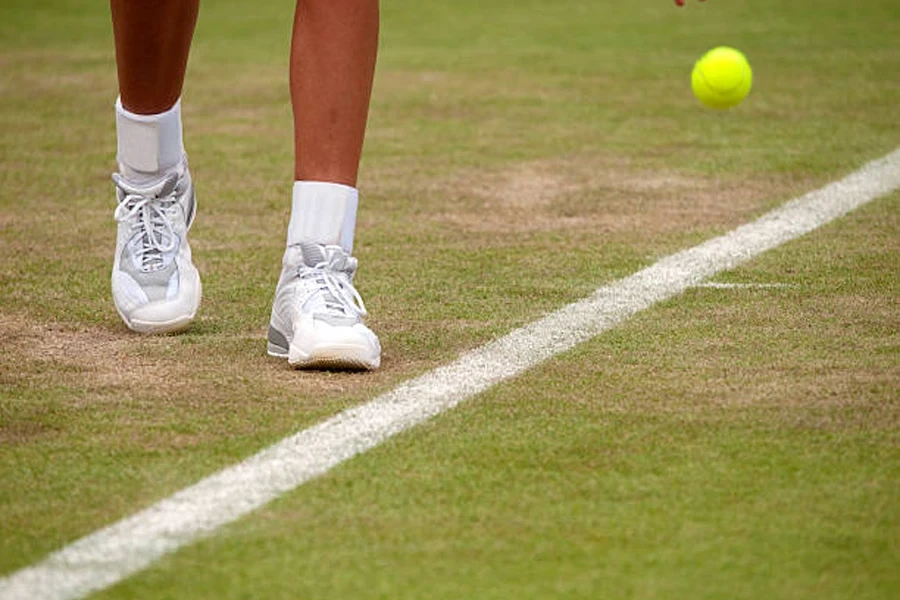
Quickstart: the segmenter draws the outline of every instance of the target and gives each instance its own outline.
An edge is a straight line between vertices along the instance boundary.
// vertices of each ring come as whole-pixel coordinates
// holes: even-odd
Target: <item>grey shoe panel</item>
[[[268,332],[268,347],[269,353],[287,354],[289,350],[289,343],[285,335],[270,325]]]
[[[186,227],[189,231],[195,218],[197,208],[197,204],[194,187],[188,170],[186,169],[183,177],[176,188],[176,192],[179,197],[179,202],[182,208],[184,214]]]

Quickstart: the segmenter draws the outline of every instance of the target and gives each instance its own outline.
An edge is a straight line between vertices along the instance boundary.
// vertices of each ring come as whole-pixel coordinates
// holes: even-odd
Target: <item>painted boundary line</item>
[[[723,282],[703,282],[696,285],[697,288],[702,288],[728,290],[754,290],[777,289],[785,289],[797,287],[793,284],[783,283],[745,283]]]
[[[670,256],[630,276],[600,288],[590,296],[466,354],[454,362],[409,381],[363,405],[357,406],[274,444],[242,462],[221,471],[133,515],[72,543],[37,564],[0,578],[0,600],[76,600],[113,585],[152,564],[157,559],[203,537],[349,459],[483,391],[593,337],[654,304],[677,295],[721,271],[730,269],[772,248],[803,235],[883,195],[900,187],[900,148],[843,179],[798,198],[765,215],[722,236]]]

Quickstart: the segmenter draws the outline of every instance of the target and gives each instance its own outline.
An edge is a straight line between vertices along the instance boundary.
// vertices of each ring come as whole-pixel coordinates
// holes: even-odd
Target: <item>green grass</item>
[[[899,288],[896,280],[883,277],[896,253],[898,194],[729,274],[727,279],[749,282],[779,281],[795,288],[730,291],[700,289],[637,317],[620,327],[349,463],[226,530],[224,534],[190,548],[108,592],[101,598],[178,598],[188,589],[192,597],[339,598],[890,598],[900,589],[896,567],[899,479],[896,314],[889,311]],[[871,278],[841,269],[845,264],[863,266]],[[894,246],[869,253],[872,240]]]
[[[145,339],[127,333],[111,305],[107,281],[114,236],[112,185],[116,83],[108,9],[102,2],[51,0],[9,3],[0,22],[0,528],[0,573],[13,571],[347,406],[354,405],[670,253],[717,235],[897,147],[900,137],[900,10],[894,1],[711,1],[678,10],[667,0],[636,3],[605,1],[384,2],[380,58],[360,183],[363,198],[357,237],[358,282],[385,348],[384,369],[372,375],[297,373],[264,356],[264,336],[288,213],[292,152],[286,71],[291,1],[207,2],[202,7],[184,97],[186,140],[201,205],[191,241],[206,292],[199,320],[184,336]],[[897,595],[898,486],[898,194],[720,277],[719,281],[785,283],[791,288],[691,291],[367,454],[102,594],[105,598],[760,598],[889,598]],[[745,105],[725,114],[703,110],[689,92],[692,61],[718,43],[740,47],[754,66],[755,88]]]

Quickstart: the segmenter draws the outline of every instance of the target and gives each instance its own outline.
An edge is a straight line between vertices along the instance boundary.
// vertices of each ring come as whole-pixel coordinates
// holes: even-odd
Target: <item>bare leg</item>
[[[378,0],[297,0],[292,42],[290,78],[295,130],[295,179],[338,183],[355,187],[366,124],[377,50],[379,22]]]
[[[118,172],[113,175],[118,205],[114,214],[118,223],[116,248],[112,273],[112,296],[119,314],[130,329],[143,333],[167,333],[181,330],[189,326],[198,310],[202,294],[199,274],[192,262],[187,233],[195,213],[195,201],[183,147],[180,99],[190,45],[197,16],[199,0],[110,0],[119,80],[119,99],[115,105]]]
[[[173,106],[181,94],[189,51],[198,12],[199,0],[110,0],[114,33],[120,93],[123,106],[135,114],[155,114],[164,112]]]
[[[351,255],[358,202],[357,174],[365,131],[377,50],[379,19],[378,0],[297,0],[292,42],[290,79],[295,131],[295,180],[292,191],[292,207],[282,272],[277,285],[270,322],[267,347],[269,355],[285,358],[295,368],[375,369],[381,364],[381,347],[378,338],[361,320],[367,313],[352,282],[357,266]]]

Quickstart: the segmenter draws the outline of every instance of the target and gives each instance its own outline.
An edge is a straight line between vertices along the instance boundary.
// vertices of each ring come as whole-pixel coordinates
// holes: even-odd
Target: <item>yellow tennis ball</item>
[[[692,74],[692,88],[695,95],[704,105],[717,109],[727,109],[738,105],[748,96],[752,85],[752,72],[746,57],[738,50],[727,47],[717,47],[708,52],[696,62]]]

